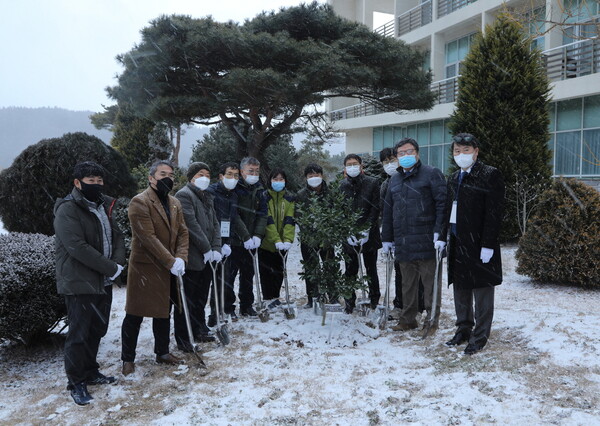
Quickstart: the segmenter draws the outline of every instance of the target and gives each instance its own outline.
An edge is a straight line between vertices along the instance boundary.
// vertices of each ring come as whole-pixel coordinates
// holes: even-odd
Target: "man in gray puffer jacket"
[[[56,273],[58,293],[65,296],[69,327],[64,347],[65,367],[69,383],[68,387],[75,402],[79,405],[88,405],[92,398],[87,389],[87,385],[109,384],[115,382],[115,378],[105,376],[99,372],[99,366],[96,359],[101,338],[107,333],[112,300],[112,282],[121,274],[125,260],[125,248],[123,238],[111,216],[115,200],[102,194],[104,171],[103,167],[93,162],[84,162],[76,165],[74,169],[74,187],[71,193],[63,199],[56,199],[54,211],[54,228],[56,236]]]
[[[419,157],[419,147],[415,139],[405,138],[396,145],[395,150],[400,166],[397,174],[391,178],[384,205],[382,235],[384,250],[389,250],[394,246],[396,260],[400,265],[403,280],[402,297],[404,305],[398,324],[392,328],[397,331],[413,329],[418,327],[416,316],[418,309],[418,292],[419,278],[421,278],[424,289],[424,301],[428,316],[424,324],[426,328],[430,323],[433,330],[437,328],[439,317],[439,308],[435,318],[431,318],[436,251],[433,244],[438,239],[443,226],[444,212],[447,190],[442,172],[438,169],[421,163]],[[441,290],[436,303],[439,307],[441,299]]]

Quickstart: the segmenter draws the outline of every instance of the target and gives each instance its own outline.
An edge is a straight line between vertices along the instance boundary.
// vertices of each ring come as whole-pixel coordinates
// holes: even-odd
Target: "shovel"
[[[181,297],[181,303],[183,306],[184,314],[188,333],[188,337],[193,349],[193,352],[198,361],[199,367],[200,368],[206,369],[207,367],[199,353],[196,345],[194,339],[190,318],[185,292],[183,281],[181,275],[177,275],[177,280],[179,288],[179,293]]]
[[[390,287],[393,265],[393,256],[392,252],[385,253],[386,275],[386,289],[384,299],[384,304],[383,308],[378,307],[379,313],[379,319],[378,321],[380,330],[384,330],[387,326],[389,311],[389,299]]]
[[[428,336],[431,330],[432,325],[436,318],[437,312],[437,302],[439,291],[439,283],[438,281],[440,276],[439,272],[442,266],[442,250],[436,250],[436,264],[435,268],[433,288],[432,303],[431,311],[429,316],[429,320],[425,331],[423,334],[423,340]]]
[[[256,304],[257,308],[258,316],[261,322],[268,322],[270,315],[268,309],[266,309],[262,300],[262,296],[260,284],[259,268],[258,263],[258,253],[256,249],[250,251],[253,258],[254,278],[257,296],[257,300]]]
[[[358,308],[359,316],[365,317],[369,315],[370,309],[370,301],[367,296],[365,289],[363,287],[361,298],[357,300],[357,304]],[[364,285],[364,271],[362,259],[362,246],[361,244],[358,250],[353,245],[352,247],[357,256],[359,268],[358,269],[358,274],[360,282]]]
[[[286,305],[282,306],[283,311],[286,319],[290,320],[296,318],[296,310],[295,312],[296,305],[290,302],[289,293],[289,289],[287,271],[287,266],[286,266],[288,254],[290,252],[283,250],[282,252],[280,249],[279,253],[282,258],[283,264],[283,271],[286,301]]]
[[[216,331],[216,335],[218,339],[222,345],[226,345],[230,343],[230,341],[227,324],[223,324],[221,321],[221,311],[223,300],[223,292],[220,296],[217,281],[217,276],[216,271],[217,267],[217,263],[213,262],[209,262],[213,275],[213,290],[215,299],[216,321],[217,319]]]

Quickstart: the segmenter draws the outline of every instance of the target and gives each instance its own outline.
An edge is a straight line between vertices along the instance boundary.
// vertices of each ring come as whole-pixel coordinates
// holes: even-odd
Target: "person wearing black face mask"
[[[79,405],[88,405],[92,398],[87,389],[88,385],[110,384],[115,382],[115,378],[106,376],[99,372],[99,366],[96,359],[101,338],[106,334],[109,322],[112,299],[112,284],[121,274],[125,260],[125,249],[123,237],[112,218],[112,211],[115,199],[102,194],[104,171],[101,165],[91,162],[84,162],[76,165],[74,169],[74,188],[66,198],[57,200],[54,209],[54,226],[56,237],[56,272],[58,293],[65,296],[69,327],[64,348],[65,366],[72,398]]]
[[[123,375],[134,373],[137,342],[143,317],[152,317],[155,342],[154,350],[157,362],[163,364],[180,364],[182,360],[169,352],[170,318],[171,304],[180,302],[177,291],[176,276],[185,274],[189,246],[188,233],[180,201],[169,194],[173,186],[174,171],[172,165],[167,161],[157,161],[151,167],[149,173],[149,188],[132,199],[128,211],[132,232],[132,249],[129,263],[127,293],[125,310],[126,314],[122,326],[122,347]]]

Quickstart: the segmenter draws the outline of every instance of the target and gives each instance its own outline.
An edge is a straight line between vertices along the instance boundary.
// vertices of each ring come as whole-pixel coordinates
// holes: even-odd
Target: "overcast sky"
[[[186,14],[196,17],[211,15],[218,21],[232,20],[241,22],[265,10],[277,10],[281,7],[301,4],[301,0],[66,0],[0,0],[0,107],[16,106],[31,107],[61,107],[66,109],[100,111],[102,104],[111,104],[105,93],[105,87],[116,83],[115,75],[122,71],[115,59],[116,55],[130,50],[140,39],[139,30],[161,14]]]

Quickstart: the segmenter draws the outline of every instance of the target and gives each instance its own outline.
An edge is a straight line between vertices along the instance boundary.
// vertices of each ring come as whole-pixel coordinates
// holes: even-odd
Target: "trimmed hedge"
[[[63,296],[58,296],[56,288],[55,261],[55,251],[54,238],[41,234],[12,233],[0,235],[0,338],[29,344],[46,335],[60,320],[66,316],[66,308]]]
[[[520,240],[516,256],[518,263],[517,272],[528,276],[538,281],[600,288],[600,193],[587,185],[572,179],[560,179],[553,182],[550,188],[541,195],[540,203],[528,223],[527,231]]]
[[[60,138],[46,139],[28,147],[16,158],[11,166],[0,173],[0,216],[7,230],[13,232],[40,233],[53,236],[53,209],[56,199],[67,196],[73,188],[72,170],[76,163],[83,161],[94,161],[102,165],[107,171],[105,178],[105,193],[114,197],[135,195],[137,186],[129,172],[125,160],[119,153],[96,137],[79,132],[65,134]]]

